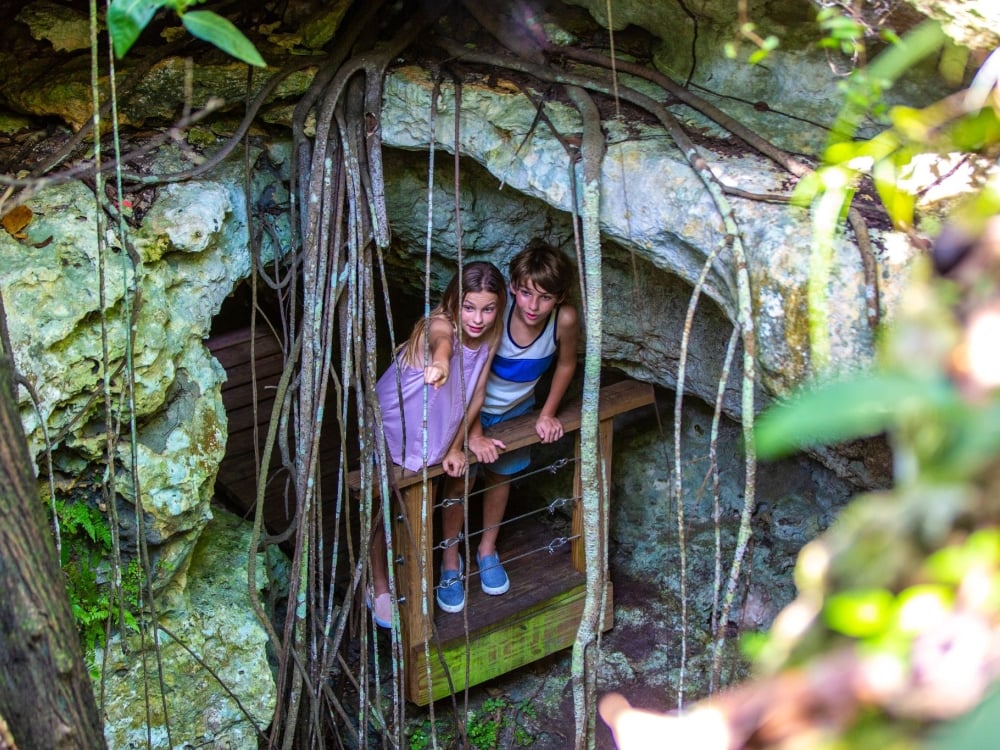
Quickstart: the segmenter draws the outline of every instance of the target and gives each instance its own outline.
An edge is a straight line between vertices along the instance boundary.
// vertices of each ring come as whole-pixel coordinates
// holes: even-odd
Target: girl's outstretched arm
[[[442,465],[446,474],[451,477],[459,477],[464,473],[467,467],[467,458],[464,450],[465,430],[465,424],[460,424],[447,453],[442,461]],[[486,378],[492,359],[491,353],[474,387],[473,395],[469,402],[466,416],[470,434],[470,449],[472,440],[471,433],[473,424],[479,424],[479,411],[484,399]]]
[[[453,341],[454,331],[451,323],[445,316],[435,316],[430,319],[429,329],[428,348],[429,362],[424,365],[424,382],[436,389],[445,384],[450,374],[450,363],[453,352]]]

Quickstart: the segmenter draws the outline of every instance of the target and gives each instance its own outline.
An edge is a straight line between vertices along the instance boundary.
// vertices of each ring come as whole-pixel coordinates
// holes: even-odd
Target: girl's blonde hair
[[[479,292],[494,293],[497,297],[497,315],[491,327],[483,333],[486,345],[495,349],[501,335],[507,298],[507,285],[500,271],[491,263],[483,261],[476,261],[464,265],[460,274],[456,273],[447,285],[440,302],[431,312],[429,318],[442,317],[450,322],[454,330],[458,330],[462,304],[465,294]],[[405,360],[415,367],[422,367],[426,319],[422,318],[415,325],[406,345]],[[459,290],[461,280],[461,297]]]

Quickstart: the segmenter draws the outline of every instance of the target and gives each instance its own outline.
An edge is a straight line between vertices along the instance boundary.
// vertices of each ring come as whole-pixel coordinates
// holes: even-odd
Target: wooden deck
[[[491,597],[482,592],[475,567],[469,577],[465,612],[450,614],[434,608],[434,627],[428,640],[431,670],[428,684],[424,643],[409,643],[408,698],[421,705],[444,697],[465,687],[467,670],[469,685],[480,684],[567,647],[575,638],[586,598],[586,577],[574,568],[568,543],[550,553],[542,551],[556,536],[551,527],[531,517],[505,526],[501,540],[504,564],[511,581],[511,591],[504,595]],[[607,631],[613,624],[611,588],[608,584],[605,617],[602,629]]]
[[[262,448],[274,402],[275,392],[283,368],[283,357],[279,341],[266,326],[257,328],[253,350],[256,360],[257,415],[254,411],[250,330],[242,329],[214,336],[207,341],[209,349],[227,371],[228,378],[222,389],[222,397],[229,421],[226,451],[216,481],[216,493],[234,510],[246,516],[253,514],[257,489],[257,471],[255,463],[255,425],[257,425],[257,446]],[[286,529],[293,515],[284,505],[284,484],[281,480],[280,464],[276,455],[272,458],[265,501],[264,524],[271,533],[280,533]]]
[[[216,495],[233,511],[246,517],[252,517],[256,505],[257,477],[254,450],[255,434],[257,449],[262,451],[283,366],[283,355],[279,341],[267,326],[258,326],[254,346],[256,361],[256,418],[253,398],[254,388],[249,329],[241,329],[211,337],[207,342],[209,349],[227,371],[227,380],[222,389],[222,399],[227,411],[229,425],[226,451],[216,479]],[[267,472],[268,479],[264,499],[264,525],[269,533],[277,535],[285,531],[294,517],[294,512],[286,503],[286,480],[289,476],[280,465],[279,453],[276,447]],[[335,486],[340,440],[334,420],[327,419],[321,443],[322,482]],[[328,528],[325,533],[332,534],[332,528]]]

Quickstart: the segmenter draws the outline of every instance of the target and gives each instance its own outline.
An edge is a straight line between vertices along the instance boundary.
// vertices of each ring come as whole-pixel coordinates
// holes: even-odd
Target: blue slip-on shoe
[[[497,553],[481,557],[477,552],[477,563],[479,567],[482,591],[489,595],[500,595],[506,593],[510,587],[510,582]]]
[[[436,600],[439,607],[444,611],[450,613],[461,612],[465,606],[465,593],[462,574],[463,564],[460,558],[458,570],[446,570],[442,569],[440,582],[436,588]]]

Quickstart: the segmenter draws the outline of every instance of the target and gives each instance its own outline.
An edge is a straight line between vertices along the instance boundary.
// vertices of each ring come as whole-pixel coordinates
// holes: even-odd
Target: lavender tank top
[[[449,379],[437,390],[423,383],[423,369],[401,363],[403,349],[399,352],[393,362],[376,384],[376,393],[381,409],[388,452],[394,462],[412,471],[419,471],[424,464],[423,415],[425,393],[427,401],[427,430],[426,465],[432,465],[441,462],[462,423],[477,382],[489,355],[488,347],[484,344],[475,349],[458,346],[457,336],[453,341],[454,352],[450,362]],[[399,371],[402,400],[397,389],[396,375]]]

